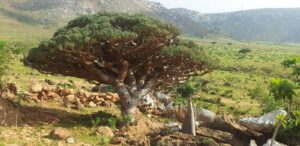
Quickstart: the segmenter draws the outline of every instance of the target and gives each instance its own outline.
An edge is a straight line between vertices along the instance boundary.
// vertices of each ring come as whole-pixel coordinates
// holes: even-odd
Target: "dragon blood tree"
[[[99,13],[94,15],[82,16],[69,22],[68,25],[60,29],[56,32],[51,40],[41,43],[38,47],[31,50],[25,60],[25,63],[43,72],[53,74],[59,74],[77,77],[96,82],[114,86],[120,98],[122,115],[131,115],[137,105],[140,98],[147,93],[163,84],[167,85],[171,85],[180,81],[189,79],[189,77],[197,75],[202,75],[211,71],[212,69],[207,57],[201,48],[191,42],[183,42],[178,39],[179,31],[171,25],[164,23],[152,18],[141,15],[132,15],[121,13]]]

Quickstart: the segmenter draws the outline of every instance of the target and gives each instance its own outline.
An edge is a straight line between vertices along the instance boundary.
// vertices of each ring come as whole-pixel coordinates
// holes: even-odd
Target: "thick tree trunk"
[[[185,115],[184,124],[183,122],[182,131],[183,133],[192,134],[190,135],[196,136],[195,123],[194,111],[193,108],[192,99],[193,98],[189,97],[188,105],[188,109],[186,114]]]
[[[132,117],[133,115],[136,111],[135,111],[136,109],[137,99],[132,97],[132,96],[129,91],[124,84],[121,84],[116,87],[118,95],[119,95],[120,99],[121,109],[122,115],[127,115]]]

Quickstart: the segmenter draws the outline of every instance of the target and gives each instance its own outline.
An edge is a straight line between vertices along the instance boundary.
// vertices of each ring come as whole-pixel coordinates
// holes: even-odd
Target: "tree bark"
[[[276,127],[274,132],[272,136],[271,143],[271,145],[269,146],[273,146],[273,145],[276,139],[277,134],[280,128],[284,121],[285,121],[289,118],[291,109],[291,103],[289,103],[288,108],[287,114],[283,120],[279,121],[278,125]]]
[[[122,115],[125,115],[132,116],[135,112],[137,101],[137,99],[132,97],[132,96],[129,91],[124,84],[119,84],[118,86],[117,84],[116,90],[117,88],[117,92],[120,98],[121,110]]]
[[[189,97],[188,105],[188,109],[185,116],[184,122],[182,128],[182,132],[185,133],[190,134],[194,136],[196,136],[195,123],[195,119],[193,107],[192,101],[192,97]]]

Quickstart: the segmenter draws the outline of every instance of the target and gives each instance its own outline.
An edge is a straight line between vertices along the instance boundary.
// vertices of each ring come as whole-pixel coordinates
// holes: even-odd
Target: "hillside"
[[[262,9],[214,14],[204,14],[194,11],[180,8],[172,9],[168,9],[159,3],[146,0],[79,0],[13,0],[11,1],[5,0],[0,2],[0,14],[16,19],[20,22],[30,24],[30,25],[37,24],[41,25],[45,28],[56,28],[65,25],[69,20],[81,15],[89,14],[93,14],[100,11],[123,12],[144,14],[158,18],[161,20],[174,24],[182,30],[183,34],[192,36],[203,37],[227,37],[243,41],[258,41],[282,43],[299,43],[300,41],[299,27],[300,21],[300,9]]]
[[[235,12],[231,13],[215,14],[207,15],[208,16],[204,23],[216,29],[220,33],[224,33],[228,36],[233,38],[237,40],[250,41],[264,41],[268,42],[291,43],[300,42],[300,34],[298,33],[300,30],[299,26],[300,24],[300,9],[260,9],[254,10]]]

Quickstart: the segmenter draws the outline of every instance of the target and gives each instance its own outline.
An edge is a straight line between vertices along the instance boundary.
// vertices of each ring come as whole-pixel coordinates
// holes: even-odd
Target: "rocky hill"
[[[200,37],[229,37],[237,40],[250,41],[261,41],[287,43],[300,43],[300,34],[298,33],[300,30],[300,9],[264,9],[214,14],[203,14],[198,12],[180,8],[172,9],[168,9],[159,3],[154,2],[147,0],[0,0],[0,15],[2,13],[24,22],[29,23],[39,23],[46,27],[55,26],[61,26],[66,24],[71,19],[84,14],[91,14],[101,11],[103,11],[137,13],[153,16],[160,19],[174,24],[180,28],[184,34]]]

